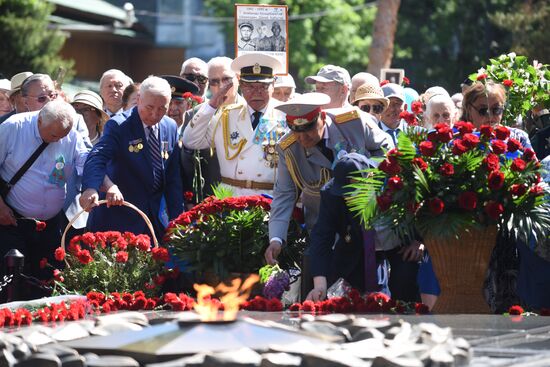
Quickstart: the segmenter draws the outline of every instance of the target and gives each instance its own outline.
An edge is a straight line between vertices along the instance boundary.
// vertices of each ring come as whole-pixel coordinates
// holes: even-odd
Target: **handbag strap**
[[[16,173],[9,182],[9,186],[14,186],[24,174],[36,160],[38,157],[44,150],[48,145],[49,143],[43,141],[42,143],[33,153]]]

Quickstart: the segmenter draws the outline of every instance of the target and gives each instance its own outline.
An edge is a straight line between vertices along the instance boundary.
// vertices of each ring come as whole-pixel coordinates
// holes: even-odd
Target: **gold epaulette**
[[[349,111],[335,116],[335,121],[338,125],[339,124],[347,122],[361,118],[360,117],[359,112],[355,109]]]
[[[241,108],[245,105],[242,103],[233,103],[235,104],[230,104],[223,107],[223,110],[226,111],[235,109],[240,108]]]
[[[285,136],[284,136],[278,141],[278,145],[280,146],[283,151],[287,149],[289,147],[295,142],[296,142],[296,136],[294,133],[290,133]]]

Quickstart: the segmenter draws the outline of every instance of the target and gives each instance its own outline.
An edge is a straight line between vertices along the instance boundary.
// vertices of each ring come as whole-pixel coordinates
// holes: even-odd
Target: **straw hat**
[[[33,75],[33,73],[31,72],[23,72],[16,74],[11,78],[10,83],[10,89],[8,93],[10,96],[16,92],[20,90],[23,83],[27,78]]]
[[[103,109],[103,102],[100,96],[96,93],[92,91],[88,90],[82,90],[75,95],[73,100],[71,104],[77,103],[81,103],[93,107],[99,111],[101,115],[101,123],[104,124],[110,118],[107,114]]]
[[[375,100],[381,102],[384,106],[384,108],[387,108],[389,104],[389,99],[385,97],[381,87],[376,83],[370,81],[364,84],[363,84],[357,88],[354,101],[351,103],[355,104],[361,100]]]

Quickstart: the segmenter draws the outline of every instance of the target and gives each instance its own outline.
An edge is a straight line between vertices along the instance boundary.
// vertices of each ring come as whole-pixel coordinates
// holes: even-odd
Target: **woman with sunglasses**
[[[506,91],[503,85],[488,80],[486,83],[476,82],[465,91],[462,104],[463,108],[463,114],[461,120],[472,122],[477,129],[483,125],[490,125],[495,127],[501,124],[506,102]],[[520,141],[524,148],[532,148],[532,146],[527,133],[520,129],[509,127],[510,133],[510,137]],[[514,121],[510,121],[512,124]]]

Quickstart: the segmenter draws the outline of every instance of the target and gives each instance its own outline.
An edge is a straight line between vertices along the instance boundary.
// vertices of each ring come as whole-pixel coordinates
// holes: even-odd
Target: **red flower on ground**
[[[42,269],[46,268],[46,267],[48,263],[48,259],[44,257],[40,260],[39,265],[40,269]]]
[[[504,211],[504,207],[501,203],[491,200],[486,203],[486,204],[484,208],[485,213],[489,216],[488,217],[494,220],[498,220],[500,216]]]
[[[490,173],[488,177],[488,185],[491,190],[495,191],[501,189],[503,185],[505,180],[505,176],[503,172],[495,170]]]
[[[542,316],[550,316],[550,308],[541,308],[539,312],[539,315]]]
[[[506,87],[511,87],[514,83],[514,81],[509,79],[504,79],[506,80],[503,80],[502,84]]]
[[[435,154],[436,148],[435,144],[433,142],[429,141],[424,141],[419,144],[419,148],[422,155],[429,157],[433,156]]]
[[[434,214],[441,214],[443,211],[445,206],[443,201],[439,198],[436,197],[429,200],[428,204],[429,204],[430,211]]]
[[[446,176],[450,176],[454,175],[454,167],[452,164],[448,163],[444,163],[440,168],[439,171],[442,175]]]
[[[422,303],[416,303],[415,306],[415,312],[418,314],[429,314],[430,311],[428,306]]]
[[[66,255],[65,251],[62,247],[58,247],[55,251],[54,255],[56,260],[61,262],[62,261],[64,260]]]
[[[497,139],[501,140],[505,140],[509,138],[510,136],[510,131],[507,127],[503,126],[497,126],[495,129],[495,134]]]
[[[276,298],[273,298],[269,300],[268,299],[266,307],[266,311],[271,312],[281,311],[283,310],[283,306],[280,300]]]
[[[474,192],[466,191],[468,192],[463,192],[459,195],[458,200],[459,207],[462,209],[469,210],[474,210],[477,206],[477,200],[478,202],[477,194]]]
[[[526,166],[526,162],[520,158],[515,158],[512,163],[511,166],[511,170],[516,172],[520,172],[524,171]]]
[[[41,232],[41,231],[45,230],[45,229],[47,225],[45,222],[41,221],[36,221],[36,230],[37,232]]]
[[[118,251],[115,258],[117,263],[126,263],[128,260],[128,252],[124,251]]]
[[[508,313],[511,315],[521,315],[524,313],[524,309],[520,306],[518,305],[514,305],[509,308]]]

